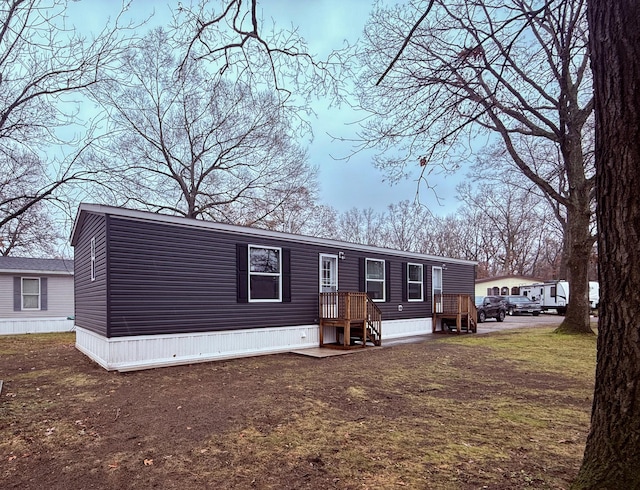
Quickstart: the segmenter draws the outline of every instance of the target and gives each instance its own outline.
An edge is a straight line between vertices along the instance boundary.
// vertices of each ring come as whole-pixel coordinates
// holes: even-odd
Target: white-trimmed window
[[[407,263],[407,297],[408,301],[423,301],[423,265],[421,264]]]
[[[282,249],[275,247],[269,247],[249,245],[248,255],[249,267],[249,302],[277,302],[281,301],[282,295]]]
[[[373,300],[374,301],[385,302],[385,261],[377,259],[368,259],[367,257],[365,269],[366,269],[365,275],[366,291]]]
[[[41,306],[41,291],[40,278],[21,278],[21,285],[22,310],[40,310]]]
[[[90,262],[91,276],[91,281],[95,281],[96,275],[96,253],[95,238],[94,236],[91,240],[90,248],[91,258]]]

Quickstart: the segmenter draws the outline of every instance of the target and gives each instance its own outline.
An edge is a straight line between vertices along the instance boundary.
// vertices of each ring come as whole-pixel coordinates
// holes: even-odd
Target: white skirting
[[[196,333],[107,338],[80,327],[76,327],[76,348],[108,370],[128,371],[268,354],[288,352],[306,348],[319,347],[319,325],[305,325],[291,327],[272,327],[268,328]],[[431,332],[431,318],[385,321],[382,326],[382,340],[396,338],[425,334]]]
[[[394,339],[428,334],[432,333],[432,318],[418,318],[382,321],[382,346],[384,344],[385,339]]]
[[[11,318],[0,319],[0,335],[29,334],[59,332],[71,332],[74,328],[74,320],[70,320],[65,317],[61,318]]]
[[[278,353],[319,346],[319,333],[317,324],[308,326],[284,327],[166,335],[149,335],[130,337],[107,338],[76,326],[76,347],[107,370],[127,371],[251,356]]]

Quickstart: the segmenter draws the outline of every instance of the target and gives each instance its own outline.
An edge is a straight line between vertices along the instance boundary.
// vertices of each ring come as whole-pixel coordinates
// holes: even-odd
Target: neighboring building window
[[[21,290],[22,292],[22,310],[40,310],[40,278],[22,278],[21,282],[22,284]]]
[[[420,264],[407,263],[407,283],[408,301],[423,301],[423,266]]]
[[[249,301],[281,301],[282,293],[282,272],[281,249],[273,247],[262,247],[249,245]]]
[[[511,288],[511,295],[519,295],[520,293],[520,288],[519,286],[515,286]]]
[[[96,263],[95,265],[96,259],[95,238],[91,238],[91,281],[95,281],[96,275]]]
[[[376,259],[366,259],[366,270],[365,275],[366,291],[374,301],[385,301],[385,261]]]
[[[509,295],[509,288],[507,287],[502,287],[500,294],[504,296]]]

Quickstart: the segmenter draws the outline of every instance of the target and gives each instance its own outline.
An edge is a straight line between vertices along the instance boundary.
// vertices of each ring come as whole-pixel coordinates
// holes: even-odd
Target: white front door
[[[435,313],[442,313],[443,311],[442,296],[443,292],[442,269],[441,267],[432,267],[432,304],[434,304]],[[437,298],[438,302],[434,303]]]
[[[338,291],[338,256],[329,254],[320,254],[320,261],[319,265],[320,273],[320,280],[319,291],[322,293],[334,293]],[[332,300],[323,302],[323,314],[324,318],[336,318],[338,313],[337,309],[338,305],[337,295]]]

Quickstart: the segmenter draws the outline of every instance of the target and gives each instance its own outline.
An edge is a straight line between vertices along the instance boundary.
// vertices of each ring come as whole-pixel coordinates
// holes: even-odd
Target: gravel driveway
[[[540,326],[555,326],[559,325],[564,317],[554,313],[544,313],[538,316],[526,315],[521,315],[507,316],[502,323],[498,322],[493,319],[489,319],[482,323],[478,324],[478,333],[486,333],[516,328]]]

